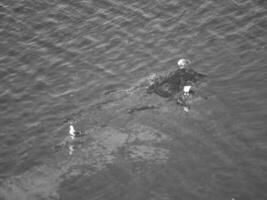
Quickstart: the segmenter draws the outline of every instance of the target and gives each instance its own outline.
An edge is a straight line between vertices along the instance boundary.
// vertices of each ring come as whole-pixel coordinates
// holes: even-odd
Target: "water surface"
[[[265,1],[240,0],[224,1],[209,0],[197,1],[190,0],[168,1],[129,1],[113,0],[45,1],[37,0],[9,1],[3,0],[0,4],[1,25],[0,84],[0,122],[1,126],[0,139],[1,150],[0,165],[0,195],[5,199],[117,199],[149,199],[153,200],[192,199],[266,199],[267,162],[266,157],[266,109],[267,60],[266,53],[267,5]],[[208,75],[208,83],[200,91],[208,100],[201,100],[193,106],[189,113],[185,113],[177,106],[156,96],[144,97],[142,91],[135,91],[132,96],[122,95],[120,91],[127,90],[152,73],[165,71],[176,67],[177,60],[184,57],[191,60],[194,70]],[[74,153],[69,155],[69,144],[61,148],[54,148],[66,138],[68,131],[68,120],[74,121],[78,129],[84,130],[88,134],[74,145]],[[123,111],[149,103],[158,105],[160,109],[142,111],[131,114]]]

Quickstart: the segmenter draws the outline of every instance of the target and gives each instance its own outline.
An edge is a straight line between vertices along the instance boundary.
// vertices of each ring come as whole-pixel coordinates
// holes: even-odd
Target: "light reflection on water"
[[[210,1],[144,1],[50,1],[24,1],[19,2],[11,1],[2,1],[0,13],[3,17],[1,38],[0,101],[1,143],[0,175],[3,181],[0,191],[5,194],[7,199],[16,199],[16,194],[25,199],[35,199],[36,195],[44,198],[81,199],[217,199],[265,199],[266,160],[264,156],[266,152],[265,134],[266,130],[266,94],[265,90],[266,80],[266,3],[262,1],[230,1],[226,2]],[[184,114],[181,110],[170,103],[158,98],[143,97],[140,92],[123,100],[119,92],[129,88],[151,73],[165,71],[176,66],[177,59],[182,57],[190,58],[195,69],[208,75],[208,84],[200,91],[210,99],[197,103],[188,114]],[[79,129],[87,131],[87,136],[74,144],[68,143],[56,151],[54,147],[64,141],[68,128],[66,124],[69,119],[76,122]],[[124,108],[139,106],[140,102],[163,105],[160,109],[144,111],[130,115],[123,112]],[[92,106],[101,102],[108,102],[100,109]],[[72,155],[68,156],[68,147],[74,145]]]

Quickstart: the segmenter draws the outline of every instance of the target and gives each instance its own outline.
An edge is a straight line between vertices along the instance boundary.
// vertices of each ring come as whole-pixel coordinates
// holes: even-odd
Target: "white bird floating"
[[[69,134],[70,134],[72,139],[73,139],[77,136],[81,134],[82,133],[75,130],[73,125],[71,123],[69,129]]]
[[[191,61],[187,59],[179,59],[177,63],[180,69],[186,68],[184,67],[192,62]]]
[[[184,86],[183,91],[184,91],[184,95],[187,95],[185,96],[189,95],[190,90],[192,86],[188,85],[190,86]]]

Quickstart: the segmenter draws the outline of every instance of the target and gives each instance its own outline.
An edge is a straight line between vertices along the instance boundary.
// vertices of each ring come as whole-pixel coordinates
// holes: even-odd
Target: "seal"
[[[191,61],[187,59],[179,59],[177,63],[178,67],[179,68],[171,72],[164,76],[160,76],[156,78],[154,78],[154,80],[147,89],[147,93],[150,94],[154,93],[164,98],[173,99],[175,99],[177,104],[181,106],[186,107],[185,111],[189,111],[189,106],[187,101],[191,95],[195,94],[195,93],[192,89],[192,87],[196,85],[199,82],[207,76],[205,75],[200,73],[189,67],[191,63]]]
[[[179,59],[177,63],[177,65],[178,65],[180,69],[184,68],[188,65],[191,64],[191,61],[187,59]]]
[[[206,75],[199,73],[192,69],[186,66],[191,63],[189,60],[185,59],[181,59],[177,62],[178,65],[178,69],[173,72],[171,72],[165,76],[161,76],[155,79],[153,83],[147,88],[147,93],[151,94],[154,93],[164,98],[169,98],[173,97],[178,93],[185,90],[185,93],[189,93],[191,89],[191,87],[202,79],[206,77]]]

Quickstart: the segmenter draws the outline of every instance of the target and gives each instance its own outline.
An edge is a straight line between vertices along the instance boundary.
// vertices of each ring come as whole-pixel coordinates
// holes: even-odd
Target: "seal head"
[[[191,61],[187,59],[182,59],[184,58],[180,59],[179,59],[177,63],[178,67],[181,69],[185,68],[185,67],[191,63]]]

